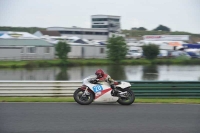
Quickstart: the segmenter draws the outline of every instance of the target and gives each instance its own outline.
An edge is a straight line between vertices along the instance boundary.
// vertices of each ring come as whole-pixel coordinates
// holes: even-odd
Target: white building
[[[0,60],[28,60],[47,59],[54,59],[55,51],[53,44],[50,44],[50,43],[39,38],[29,33],[23,32],[4,32],[0,37]]]
[[[32,35],[34,35],[41,38],[44,37],[51,37],[53,38],[56,37],[54,38],[59,37],[62,35],[57,31],[52,31],[40,30],[42,31],[37,31]]]
[[[49,27],[48,26],[47,31],[58,31],[62,36],[73,37],[75,36],[80,38],[82,39],[97,40],[106,40],[108,39],[108,35],[109,33],[107,29],[105,28],[83,28],[73,27],[69,28],[65,27]]]
[[[68,54],[68,57],[71,58],[106,58],[107,54],[106,55],[106,50],[107,50],[105,45],[94,45],[84,44],[80,44],[70,43],[71,50]]]
[[[121,29],[120,16],[104,15],[92,15],[91,18],[91,28],[87,28],[73,27],[49,27],[45,30],[50,31],[58,32],[62,35],[61,36],[73,37],[74,36],[78,37],[82,39],[95,40],[106,40],[113,35],[113,34],[117,36],[121,36],[125,37],[125,35],[121,34],[120,33]],[[34,33],[36,34],[37,33],[38,35],[38,32]]]
[[[110,32],[120,32],[121,28],[120,20],[120,16],[104,15],[92,15],[91,18],[91,28],[105,28]]]
[[[146,41],[189,41],[190,39],[190,35],[146,35],[142,37],[144,38],[143,39]]]

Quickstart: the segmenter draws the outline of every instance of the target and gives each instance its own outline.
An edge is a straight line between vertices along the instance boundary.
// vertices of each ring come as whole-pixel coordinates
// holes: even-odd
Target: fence
[[[25,81],[0,81],[0,96],[53,96],[72,96],[74,91],[79,87],[83,84],[82,83],[78,81]],[[200,98],[200,82],[195,82],[189,81],[185,82],[175,81],[157,81],[153,82],[149,81],[128,81],[130,82],[132,86],[131,88],[137,97],[150,98],[170,98],[176,97],[181,98]]]
[[[30,60],[51,60],[55,58],[53,55],[46,56],[44,55],[25,55],[27,56],[22,55],[24,56],[20,56],[6,57],[0,57],[0,61],[15,61]]]

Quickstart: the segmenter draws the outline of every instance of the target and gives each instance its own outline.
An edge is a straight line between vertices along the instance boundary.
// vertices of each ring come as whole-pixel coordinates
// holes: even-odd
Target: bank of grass
[[[0,102],[74,102],[74,101],[73,97],[0,97]],[[169,98],[160,99],[162,98],[136,98],[135,101],[135,103],[176,103],[193,104],[200,104],[200,99],[187,99],[183,98],[185,99],[176,98],[170,99],[172,98],[167,99]]]
[[[200,59],[193,59],[189,60],[179,59],[157,59],[153,60],[141,59],[125,59],[127,60],[123,60],[118,64],[121,65],[200,65]],[[63,65],[60,60],[37,60],[35,61],[0,61],[0,68],[31,68],[44,67],[59,66],[63,66]],[[106,59],[68,59],[67,66],[71,66],[90,65],[107,65],[116,64]]]

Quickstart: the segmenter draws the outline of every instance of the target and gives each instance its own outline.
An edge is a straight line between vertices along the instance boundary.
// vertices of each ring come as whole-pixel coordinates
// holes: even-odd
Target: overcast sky
[[[5,26],[42,27],[53,27],[51,26],[68,27],[76,26],[79,27],[90,28],[90,16],[96,14],[117,15],[121,16],[121,25],[122,29],[130,29],[133,27],[144,27],[150,30],[156,27],[160,24],[170,27],[172,31],[186,31],[194,33],[200,33],[200,0],[0,0],[0,26]]]

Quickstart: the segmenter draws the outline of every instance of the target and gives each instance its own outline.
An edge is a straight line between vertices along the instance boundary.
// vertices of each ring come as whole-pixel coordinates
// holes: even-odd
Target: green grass
[[[171,99],[170,97],[169,99],[167,98],[160,99],[156,98],[146,99],[147,98],[141,99],[143,98],[136,98],[135,102],[138,103],[179,103],[194,104],[200,104],[200,99],[183,99],[185,98],[181,99],[180,97],[180,99],[176,98]]]
[[[120,64],[119,62],[119,65],[165,65],[200,65],[200,59],[193,59],[189,60],[179,59],[157,59],[153,60],[141,59],[125,59],[127,60],[122,60]],[[36,61],[0,61],[0,68],[30,68],[45,67],[58,66],[62,66],[62,64],[60,60],[38,60]],[[68,59],[67,66],[71,66],[90,65],[109,65],[114,64],[114,63],[106,59]]]
[[[0,97],[0,102],[74,102],[74,99],[71,97]]]
[[[0,102],[74,102],[74,99],[71,97],[0,97]],[[135,101],[135,103],[178,103],[195,104],[200,104],[200,99],[181,99],[175,98],[171,99],[165,98],[164,99],[158,98],[136,98]]]

